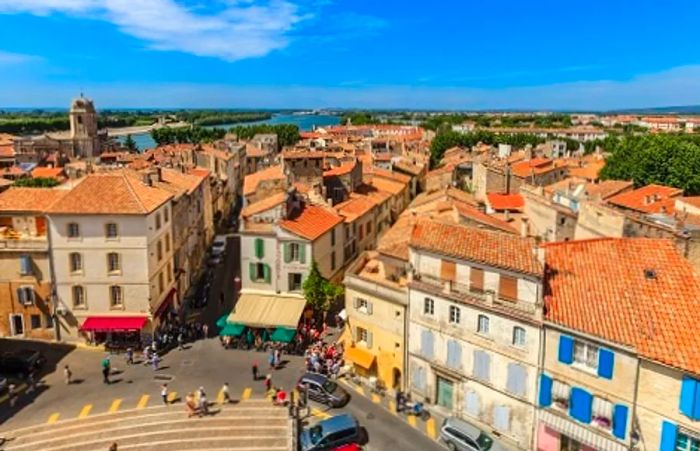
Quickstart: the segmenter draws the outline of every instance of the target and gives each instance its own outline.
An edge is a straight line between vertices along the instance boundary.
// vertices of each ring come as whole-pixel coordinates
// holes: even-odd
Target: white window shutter
[[[510,408],[506,406],[495,406],[493,413],[493,427],[501,431],[509,431]]]
[[[368,331],[367,334],[367,340],[366,344],[367,348],[371,348],[372,347],[373,335],[371,331]]]
[[[368,301],[367,304],[367,314],[371,315],[373,312],[373,303]]]
[[[481,409],[480,402],[480,398],[479,394],[474,391],[468,391],[465,398],[465,409],[466,413],[474,417],[479,417]]]
[[[359,298],[355,297],[353,299],[353,307],[354,309],[358,309],[359,301],[358,303],[358,299]]]

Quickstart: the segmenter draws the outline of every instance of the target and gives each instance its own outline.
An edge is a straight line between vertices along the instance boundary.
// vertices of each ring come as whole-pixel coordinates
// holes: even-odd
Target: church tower
[[[84,97],[81,92],[81,96],[72,102],[69,115],[70,119],[71,138],[73,142],[73,157],[89,158],[98,156],[100,152],[100,141],[98,135],[97,114],[92,100]]]

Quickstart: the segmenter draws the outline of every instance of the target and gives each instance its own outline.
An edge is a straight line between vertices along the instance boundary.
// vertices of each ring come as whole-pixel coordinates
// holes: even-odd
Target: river
[[[232,127],[241,125],[245,126],[249,125],[268,124],[274,125],[279,124],[293,124],[298,126],[301,131],[307,131],[312,130],[314,126],[320,127],[339,124],[340,120],[340,116],[326,115],[306,115],[284,114],[276,114],[271,118],[266,120],[246,123],[224,124],[206,127],[208,128],[221,128],[228,129]],[[140,151],[155,147],[156,145],[149,132],[131,135]],[[126,139],[126,135],[116,138],[121,142]]]

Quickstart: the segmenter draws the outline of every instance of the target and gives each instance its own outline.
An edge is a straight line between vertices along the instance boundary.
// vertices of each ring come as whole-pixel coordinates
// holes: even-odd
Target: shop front
[[[355,346],[345,348],[344,353],[344,357],[346,361],[352,364],[356,375],[366,378],[375,377],[377,376],[375,361],[376,363],[376,356],[369,350]]]
[[[79,330],[85,335],[91,344],[103,344],[107,349],[114,350],[124,350],[130,347],[134,349],[139,349],[144,341],[142,336],[146,325],[148,322],[148,317],[144,316],[125,316],[121,317],[111,316],[93,316],[86,318]]]
[[[594,451],[598,450],[623,451],[628,448],[611,437],[585,427],[572,420],[548,411],[539,411],[539,423],[537,429],[537,451]]]

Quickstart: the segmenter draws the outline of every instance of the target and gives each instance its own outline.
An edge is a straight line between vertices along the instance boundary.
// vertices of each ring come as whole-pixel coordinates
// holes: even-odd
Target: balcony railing
[[[441,291],[447,294],[469,297],[483,302],[487,305],[495,305],[513,309],[529,314],[535,314],[537,310],[537,305],[520,300],[501,296],[497,293],[491,290],[485,290],[465,284],[453,281],[443,280],[435,276],[423,274],[414,275],[414,280],[428,284],[441,289]]]
[[[44,237],[27,237],[13,238],[0,237],[0,251],[4,250],[11,251],[25,251],[48,250],[48,240]]]

